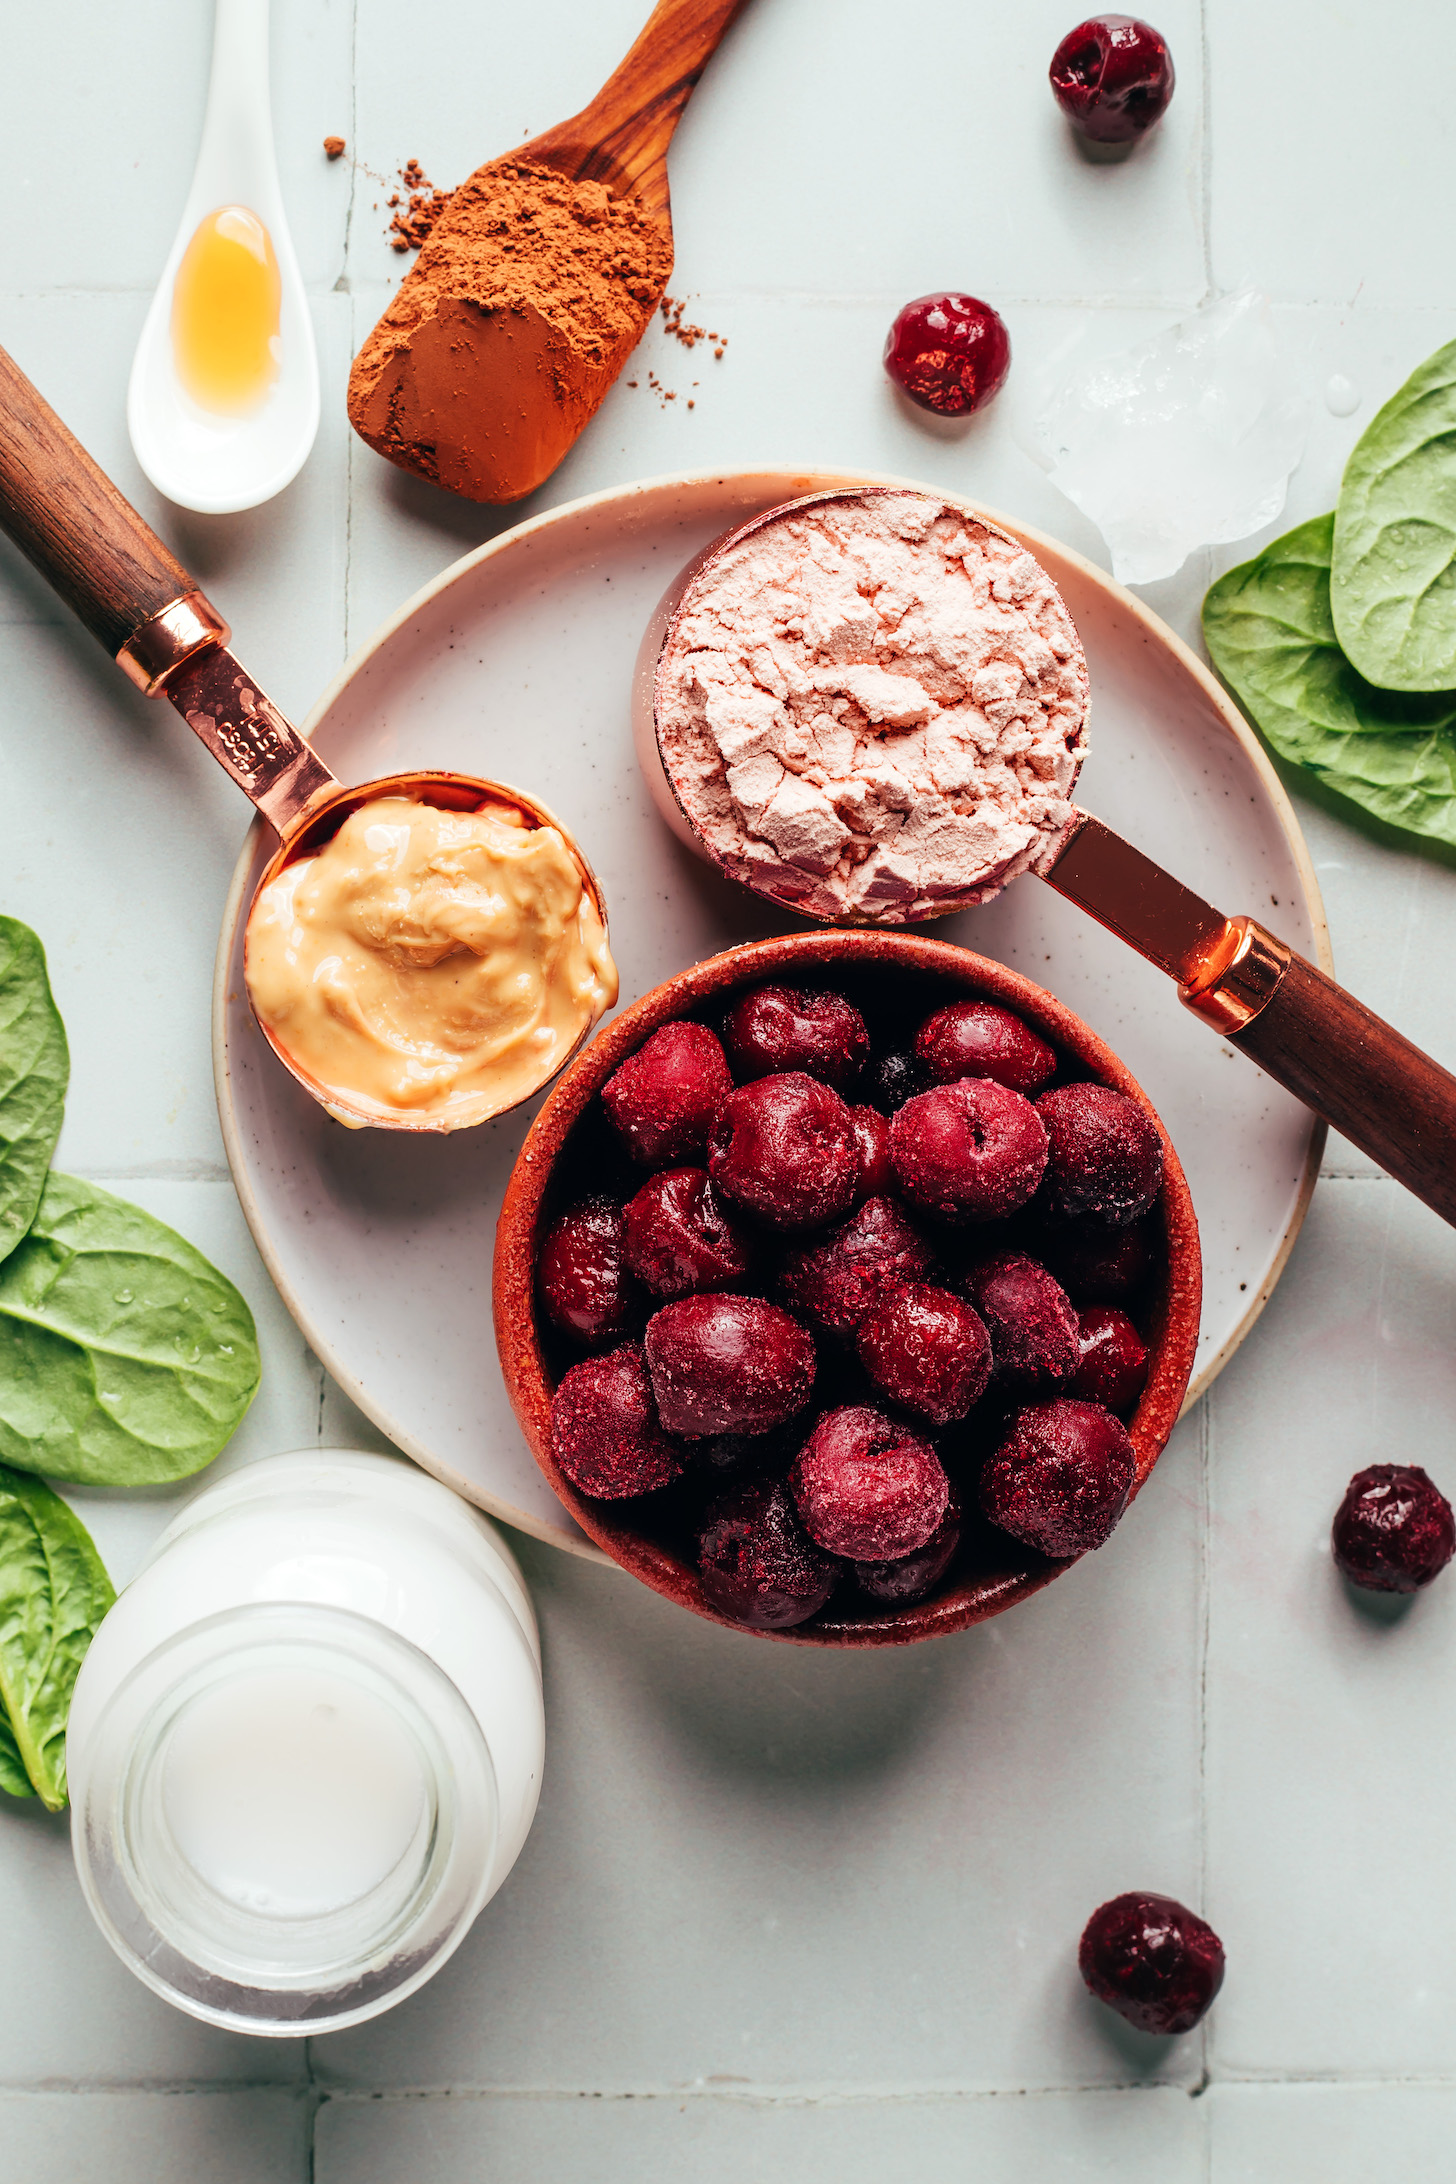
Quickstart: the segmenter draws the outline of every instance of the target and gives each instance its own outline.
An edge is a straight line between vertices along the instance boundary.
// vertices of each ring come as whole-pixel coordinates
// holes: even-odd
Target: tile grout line
[[[1211,232],[1212,184],[1211,78],[1208,13],[1210,0],[1199,0],[1201,85],[1200,126],[1200,221],[1206,304],[1215,298]]]

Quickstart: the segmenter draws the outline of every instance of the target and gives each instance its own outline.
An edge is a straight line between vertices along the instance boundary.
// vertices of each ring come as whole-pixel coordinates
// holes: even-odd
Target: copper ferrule
[[[1226,943],[1205,962],[1194,979],[1180,988],[1181,1001],[1206,1023],[1226,1037],[1242,1032],[1272,999],[1292,958],[1292,950],[1250,917],[1229,920]]]
[[[162,694],[169,676],[183,663],[208,647],[228,645],[231,633],[228,625],[198,590],[186,592],[140,625],[116,656],[117,664],[141,691],[150,698]]]

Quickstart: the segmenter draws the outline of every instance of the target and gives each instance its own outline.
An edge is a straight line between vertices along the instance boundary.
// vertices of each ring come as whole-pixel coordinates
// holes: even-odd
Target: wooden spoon
[[[553,471],[603,400],[659,304],[674,263],[666,155],[679,119],[704,67],[745,0],[661,0],[633,47],[595,99],[580,114],[476,170],[452,197],[410,272],[354,362],[347,406],[355,430],[386,459],[474,500],[505,503],[529,494]]]

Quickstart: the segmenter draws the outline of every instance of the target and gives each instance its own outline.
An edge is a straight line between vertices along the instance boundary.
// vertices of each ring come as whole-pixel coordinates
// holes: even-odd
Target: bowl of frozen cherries
[[[1196,1222],[1180,1164],[1149,1100],[1115,1056],[1079,1019],[1031,981],[969,951],[915,935],[835,930],[748,944],[682,972],[625,1012],[565,1072],[537,1118],[512,1175],[498,1229],[494,1285],[497,1339],[513,1407],[541,1469],[591,1540],[640,1580],[697,1614],[768,1637],[838,1645],[907,1642],[966,1626],[1027,1598],[1107,1539],[1149,1474],[1181,1410],[1193,1363],[1202,1290]]]

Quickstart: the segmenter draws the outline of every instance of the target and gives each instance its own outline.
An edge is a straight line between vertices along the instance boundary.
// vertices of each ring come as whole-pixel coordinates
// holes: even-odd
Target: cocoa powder
[[[423,245],[419,258],[354,361],[348,392],[349,418],[364,439],[389,460],[476,501],[509,502],[531,491],[554,469],[608,391],[661,297],[673,264],[670,226],[601,186],[504,158],[480,168],[450,196]]]

